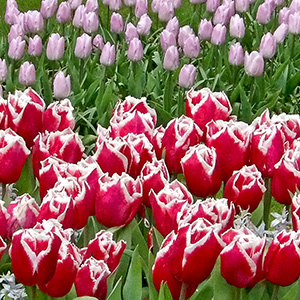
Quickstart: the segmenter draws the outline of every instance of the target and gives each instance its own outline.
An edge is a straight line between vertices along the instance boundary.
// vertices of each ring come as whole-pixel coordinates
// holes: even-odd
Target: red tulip
[[[200,144],[195,146],[190,147],[183,158],[182,157],[181,163],[186,183],[190,191],[196,196],[201,197],[205,197],[210,196],[216,194],[219,190],[221,186],[222,181],[221,168],[217,156],[217,154],[214,148],[209,148],[203,144]]]
[[[1,164],[0,173],[0,182],[5,183],[13,183],[17,181],[21,175],[21,172],[25,162],[30,153],[30,152],[26,146],[24,139],[9,128],[4,131],[0,129],[0,166]]]
[[[292,200],[291,211],[292,220],[293,228],[294,231],[299,231],[300,229],[300,197],[298,193],[296,193],[293,198]]]
[[[233,172],[233,174],[225,184],[224,193],[224,197],[228,199],[229,201],[234,203],[237,211],[241,209],[245,210],[249,210],[249,212],[253,212],[257,207],[262,199],[264,193],[266,189],[261,173],[257,169],[255,165],[245,166],[241,169]]]

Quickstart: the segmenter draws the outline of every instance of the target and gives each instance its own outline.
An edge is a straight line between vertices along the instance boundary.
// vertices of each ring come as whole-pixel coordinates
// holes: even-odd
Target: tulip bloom
[[[19,75],[19,82],[24,85],[29,86],[33,85],[35,83],[36,79],[36,73],[34,64],[32,64],[27,61],[20,66]]]
[[[197,70],[195,66],[191,64],[185,64],[181,69],[179,74],[179,78],[178,82],[179,86],[186,88],[190,88],[194,83],[196,78],[197,72]]]
[[[139,35],[141,35],[145,36],[149,34],[151,29],[152,21],[148,14],[143,14],[140,19],[137,25],[137,31]]]
[[[107,42],[104,46],[101,53],[100,59],[100,63],[104,65],[105,66],[110,66],[114,64],[116,58],[116,54],[115,45],[111,45],[110,42]]]
[[[210,20],[204,19],[202,19],[199,25],[198,31],[198,35],[201,40],[209,40],[211,39],[211,35],[213,28],[213,26]]]
[[[163,65],[164,68],[169,71],[173,71],[177,69],[179,65],[179,54],[178,50],[176,46],[171,46],[166,50],[164,58]]]
[[[65,1],[65,2],[60,3],[60,4],[57,11],[56,16],[57,21],[62,24],[66,23],[72,20],[72,13],[71,8],[68,2]]]
[[[53,82],[53,92],[54,96],[60,99],[62,99],[66,98],[70,95],[71,91],[71,82],[70,77],[68,74],[66,77],[62,71],[59,71],[56,75]]]
[[[242,65],[244,62],[244,51],[240,43],[238,42],[236,43],[231,45],[229,53],[229,60],[230,64],[238,66],[238,65]]]
[[[19,36],[18,36],[9,43],[8,56],[12,59],[16,60],[21,59],[24,53],[25,47],[25,40],[21,40],[23,39]]]
[[[32,56],[39,56],[41,54],[42,50],[42,42],[41,38],[37,35],[35,35],[32,39],[30,36],[28,44],[28,53]]]
[[[264,61],[263,57],[260,53],[256,51],[253,51],[249,54],[246,50],[244,62],[245,71],[248,75],[253,77],[260,76],[263,74],[264,70]]]
[[[118,13],[113,12],[113,13],[110,20],[110,25],[111,31],[117,34],[120,34],[124,29],[124,23],[122,15],[121,15]]]
[[[58,3],[58,1],[56,0],[43,0],[41,3],[41,7],[40,11],[43,17],[43,18],[48,19],[52,17],[55,13],[57,9]]]
[[[277,46],[277,43],[275,37],[270,33],[263,35],[263,37],[262,37],[259,50],[263,57],[266,58],[272,58],[275,54]]]
[[[50,60],[58,60],[62,58],[64,54],[65,46],[65,42],[64,37],[62,37],[57,33],[52,33],[48,40],[46,52],[47,58]]]
[[[5,59],[0,59],[0,82],[1,82],[5,81],[8,75],[8,71],[7,66]]]
[[[235,38],[239,38],[239,39],[244,37],[245,33],[245,26],[243,18],[242,18],[237,14],[232,17],[231,16],[230,23],[230,36]]]
[[[175,35],[171,32],[167,31],[169,30],[164,29],[161,33],[160,38],[161,48],[165,51],[171,46],[176,46],[177,43]]]
[[[143,57],[144,53],[143,52],[143,48],[141,40],[137,39],[139,38],[134,38],[130,41],[128,49],[128,56],[129,60],[133,61],[134,62],[140,61]]]
[[[92,50],[92,37],[84,33],[84,34],[77,38],[76,42],[75,51],[74,49],[75,56],[79,58],[84,59],[88,58],[91,54]]]

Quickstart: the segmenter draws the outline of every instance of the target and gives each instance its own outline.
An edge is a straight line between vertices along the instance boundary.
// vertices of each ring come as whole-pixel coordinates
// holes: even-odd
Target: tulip
[[[30,153],[30,152],[26,146],[24,139],[9,128],[5,130],[0,130],[0,139],[1,143],[0,154],[0,162],[2,166],[0,174],[0,182],[5,184],[9,183],[13,183],[17,181],[20,177],[23,166],[26,160]]]
[[[271,188],[271,192],[275,200],[283,204],[290,205],[292,200],[291,195],[295,193],[300,187],[300,174],[299,170],[300,160],[298,149],[290,149],[285,152],[278,163],[275,166],[274,173],[272,179]]]
[[[41,38],[37,35],[35,35],[32,39],[30,36],[28,44],[28,51],[29,55],[34,56],[39,56],[41,54],[42,50],[42,42]]]
[[[195,36],[193,29],[188,25],[184,26],[179,29],[178,39],[178,43],[181,48],[185,47],[184,46],[185,41],[191,36]]]
[[[19,82],[24,85],[29,86],[33,85],[35,83],[36,79],[36,73],[34,64],[32,64],[27,61],[20,66],[19,75]]]
[[[238,42],[236,43],[231,45],[229,53],[229,60],[230,64],[238,66],[238,65],[242,65],[244,62],[244,51],[240,43]]]
[[[72,10],[76,10],[82,3],[82,0],[68,0],[69,5]]]
[[[177,69],[179,65],[179,54],[178,50],[176,46],[171,46],[166,50],[163,63],[164,70],[165,69],[169,71],[173,71]]]
[[[297,280],[300,274],[300,263],[299,246],[300,240],[299,233],[294,231],[290,232],[283,230],[275,236],[270,245],[267,252],[264,262],[264,270],[266,279],[273,284],[283,286],[287,286],[291,284]]]
[[[218,24],[213,28],[211,36],[211,43],[215,45],[220,45],[224,43],[226,38],[226,31],[227,31],[225,26],[220,24]]]
[[[265,24],[269,23],[272,13],[270,6],[268,3],[264,2],[258,8],[256,18],[257,22],[261,24]]]
[[[84,59],[88,58],[91,54],[92,50],[92,37],[85,33],[83,34],[77,38],[76,42],[75,51],[74,49],[75,56],[79,58]]]
[[[151,8],[154,13],[158,13],[160,2],[159,0],[152,0],[151,3]]]
[[[93,45],[94,49],[98,49],[102,50],[104,46],[104,42],[103,37],[99,34],[97,34],[93,39]]]
[[[217,158],[217,154],[214,148],[209,148],[203,144],[198,144],[200,145],[190,147],[181,161],[184,176],[188,187],[191,192],[195,195],[199,197],[205,197],[213,195],[217,193],[220,189],[222,180],[220,164]],[[201,182],[198,181],[197,178],[201,178]]]
[[[292,14],[298,11],[299,11],[300,7],[300,3],[299,0],[292,0],[290,5],[289,7]]]
[[[198,35],[201,40],[209,40],[211,39],[211,35],[213,28],[213,26],[211,22],[206,19],[202,19],[199,25],[198,34]]]
[[[289,27],[289,32],[293,34],[299,34],[300,32],[300,11],[299,13],[298,11],[293,14],[290,14],[289,17],[288,25]]]
[[[122,1],[120,0],[109,0],[108,3],[109,9],[113,11],[119,11],[121,9],[122,5]]]
[[[152,21],[148,14],[143,14],[145,15],[142,15],[137,25],[137,31],[139,35],[143,35],[144,36],[149,35],[151,29]]]
[[[288,25],[284,23],[282,23],[282,24],[278,26],[278,28],[274,31],[273,35],[277,43],[277,44],[282,43],[284,42],[285,38],[286,38],[289,31]]]
[[[176,16],[174,17],[168,21],[168,22],[165,29],[168,31],[173,33],[175,37],[177,37],[179,33],[180,25],[178,20]]]
[[[150,203],[152,210],[155,223],[157,230],[164,236],[166,236],[173,230],[177,231],[178,227],[178,217],[182,215],[187,211],[188,207],[192,204],[193,200],[192,196],[185,186],[181,183],[176,180],[170,183],[166,183],[163,189],[156,193],[151,189],[149,196]]]
[[[261,76],[264,72],[264,61],[263,57],[260,53],[256,51],[253,51],[249,54],[246,50],[245,55],[244,62],[245,72],[250,76],[254,77]]]
[[[98,14],[99,6],[98,0],[87,0],[85,5],[87,12],[94,12],[94,13]]]
[[[230,229],[222,235],[222,238],[227,244],[221,252],[220,254],[221,270],[221,274],[228,283],[239,288],[252,287],[264,278],[262,267],[262,262],[266,243],[266,239],[258,237],[246,228],[243,228],[236,232],[234,229]]]
[[[5,14],[5,21],[8,25],[12,25],[17,23],[17,21],[20,16],[20,11],[18,10],[18,6],[13,5],[9,5],[9,2],[7,2],[7,4]]]
[[[216,10],[220,5],[220,0],[207,0],[206,3],[206,10],[213,13],[213,12],[217,11]]]
[[[235,212],[234,205],[224,198],[218,199],[210,198],[205,199],[207,200],[201,201],[203,200],[198,200],[193,204],[188,207],[185,213],[180,215],[177,221],[180,227],[183,224],[191,224],[198,219],[202,219],[206,221],[210,224],[216,224],[221,225],[220,233],[222,233],[233,227],[234,221]]]
[[[124,22],[122,17],[123,16],[118,13],[113,12],[112,17],[111,15],[110,25],[111,31],[117,34],[120,34],[124,29]]]
[[[288,25],[289,21],[290,9],[288,7],[284,7],[279,11],[278,22],[281,25],[283,23]]]
[[[75,120],[72,112],[73,112],[74,109],[71,103],[67,98],[63,100],[51,103],[48,107],[44,113],[43,118],[43,131],[49,131],[47,132],[53,131],[53,132],[58,130],[61,131],[69,127],[73,130],[75,126]]]
[[[191,118],[183,115],[179,118],[174,119],[169,122],[166,128],[164,136],[162,141],[165,152],[165,160],[167,165],[170,172],[182,173],[182,169],[180,161],[184,156],[189,147],[197,144],[201,141],[203,133],[202,131]]]
[[[225,184],[224,193],[224,197],[233,202],[238,212],[240,209],[247,210],[252,213],[256,209],[260,202],[266,190],[262,175],[258,170],[255,165],[250,166],[245,166],[238,170],[233,172],[233,174]]]
[[[89,241],[84,257],[84,261],[90,257],[93,257],[98,260],[103,260],[107,265],[110,271],[113,272],[118,266],[122,255],[126,247],[126,243],[123,239],[118,242],[113,241],[113,235],[110,231],[100,230],[96,235],[94,239]]]
[[[141,18],[141,16],[148,13],[148,0],[136,0],[135,9],[135,15],[137,18]]]
[[[83,27],[83,21],[85,17],[86,11],[86,9],[84,5],[79,5],[75,11],[73,19],[73,26],[79,28]]]
[[[248,11],[250,3],[249,4],[249,0],[236,0],[235,3],[235,7],[236,11],[241,13],[244,12]]]
[[[127,6],[132,7],[130,6],[135,6],[136,2],[136,0],[124,0],[124,4]]]
[[[277,46],[277,43],[275,37],[270,33],[264,34],[261,40],[259,51],[265,59],[266,58],[272,58],[275,54]]]
[[[192,90],[187,93],[186,110],[186,115],[194,120],[197,125],[199,126],[202,131],[206,132],[206,125],[209,121],[214,120],[228,120],[231,113],[232,109],[230,102],[228,98],[224,92],[211,92],[208,88],[204,88],[198,91]]]
[[[24,31],[23,26],[22,26],[19,24],[15,24],[11,26],[10,29],[8,36],[8,43],[10,43],[13,39],[18,37],[19,35],[23,40],[25,35]]]
[[[25,40],[21,40],[23,39],[19,36],[17,38],[13,39],[12,40],[9,45],[8,54],[8,56],[12,59],[17,60],[21,59],[24,53],[25,47]]]
[[[180,70],[178,82],[179,86],[186,88],[190,88],[194,83],[196,78],[197,72],[197,70],[195,66],[191,64],[185,64]]]
[[[83,14],[83,27],[84,31],[88,33],[92,33],[97,31],[99,27],[99,17],[97,13],[93,12],[87,12]]]
[[[44,284],[52,278],[55,272],[59,250],[61,243],[61,239],[54,233],[50,232],[46,232],[42,229],[30,228],[32,229],[21,229],[14,233],[9,254],[11,258],[12,268],[17,280],[22,283],[29,286],[37,284]]]
[[[224,4],[221,4],[216,10],[213,18],[213,22],[215,25],[218,24],[224,25],[228,24],[229,21],[231,16],[230,13],[230,7]]]
[[[68,74],[66,77],[62,71],[59,71],[56,75],[53,82],[53,93],[56,98],[62,99],[66,98],[70,95],[71,91],[71,84],[70,77]]]
[[[25,32],[30,33],[37,33],[43,30],[44,26],[44,21],[42,16],[40,12],[35,10],[34,11],[30,11],[30,10],[24,13],[24,28]]]
[[[138,34],[137,29],[132,23],[128,23],[126,27],[125,36],[126,41],[129,45],[130,41],[134,38],[138,38],[139,37]]]
[[[100,300],[105,300],[107,292],[107,279],[111,272],[109,270],[107,265],[101,260],[97,260],[92,257],[83,262],[78,271],[75,280],[75,285],[77,296],[88,296],[95,297]],[[85,282],[85,284],[81,283]]]
[[[171,20],[174,17],[175,9],[173,2],[169,0],[162,0],[164,1],[160,2],[158,9],[158,17],[160,21],[167,22]]]
[[[140,61],[143,57],[143,48],[142,43],[138,38],[134,38],[130,41],[128,51],[128,56],[129,60],[133,61],[134,62]]]
[[[234,170],[238,170],[244,166],[248,162],[249,154],[249,146],[252,132],[252,128],[247,124],[243,122],[226,121],[219,120],[210,122],[205,126],[207,127],[206,142],[207,146],[215,148],[221,167],[223,181],[227,181],[232,174]]]
[[[230,23],[230,36],[235,38],[239,38],[240,39],[244,37],[245,33],[245,26],[243,18],[242,18],[237,14],[232,17],[231,16]]]
[[[59,23],[63,24],[68,22],[72,20],[72,13],[71,8],[68,2],[64,1],[66,2],[61,2],[59,6],[56,14],[56,18]]]
[[[124,172],[121,176],[117,174],[113,174],[111,178],[106,175],[99,179],[99,195],[96,200],[95,207],[97,221],[107,227],[124,226],[129,224],[135,216],[142,202],[142,193],[141,184],[139,179],[135,180]]]
[[[115,45],[111,45],[110,42],[107,42],[104,46],[101,53],[100,59],[100,63],[104,65],[105,66],[110,66],[114,64],[115,63],[116,55]]]
[[[0,59],[0,82],[1,82],[5,81],[8,75],[8,71],[7,66],[5,59]]]
[[[183,50],[184,54],[189,58],[197,58],[200,52],[200,47],[199,38],[196,36],[192,35],[188,37],[184,43]]]
[[[57,9],[58,3],[58,1],[56,0],[42,0],[41,5],[41,7],[40,11],[44,19],[48,19],[52,17],[55,13]]]
[[[162,283],[166,281],[172,295],[172,299],[176,300],[183,299],[181,293],[183,283],[187,286],[185,298],[189,298],[194,292],[199,284],[207,278],[208,278],[215,264],[216,260],[224,245],[219,235],[220,228],[219,224],[213,225],[200,219],[190,224],[185,224],[179,228],[178,233],[171,232],[164,240],[156,258],[152,272],[154,285],[158,291]]]
[[[177,43],[175,35],[171,32],[167,31],[169,30],[164,29],[161,33],[160,38],[161,46],[164,51],[168,51],[166,50],[171,46],[176,46]]]
[[[65,46],[65,42],[64,37],[62,37],[57,33],[52,33],[48,40],[46,52],[47,58],[50,60],[58,60],[62,58],[64,54]]]
[[[42,131],[42,123],[43,115],[45,108],[45,104],[43,100],[35,91],[28,87],[24,92],[18,91],[13,95],[8,95],[8,119],[9,125],[16,133],[24,138],[28,147],[31,147],[34,139],[38,133]]]
[[[300,213],[299,209],[300,205],[299,193],[295,193],[295,194],[292,199],[291,212],[292,220],[293,230],[295,231],[299,231],[300,227]],[[1,235],[2,237],[2,234]]]

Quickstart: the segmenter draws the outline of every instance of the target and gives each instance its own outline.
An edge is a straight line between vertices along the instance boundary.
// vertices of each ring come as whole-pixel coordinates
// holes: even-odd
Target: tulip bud
[[[289,6],[291,13],[292,14],[300,10],[300,1],[298,0],[292,0],[290,6]]]
[[[99,34],[98,34],[94,37],[93,41],[93,45],[94,49],[98,49],[102,50],[104,46],[104,42],[103,37]]]
[[[20,17],[20,11],[18,9],[17,5],[15,6],[13,5],[9,5],[9,2],[7,2],[7,4],[5,14],[5,21],[8,25],[12,25],[16,23],[18,18]]]
[[[179,65],[179,54],[178,50],[176,46],[171,46],[166,50],[164,58],[163,65],[164,68],[169,71],[173,71],[177,69]]]
[[[261,24],[265,24],[269,23],[271,16],[272,12],[269,4],[265,2],[258,7],[256,18],[257,22]]]
[[[115,45],[111,45],[110,42],[107,42],[104,46],[102,50],[102,52],[100,58],[100,63],[104,65],[105,66],[110,66],[114,64],[115,63],[116,55]]]
[[[184,46],[185,41],[191,36],[195,36],[193,29],[188,25],[185,25],[179,29],[178,39],[178,43],[181,48],[185,47]]]
[[[183,50],[184,54],[189,58],[197,58],[199,55],[200,51],[200,47],[199,38],[196,36],[192,35],[188,37],[184,43]]]
[[[256,76],[260,76],[263,74],[264,70],[264,61],[263,57],[260,53],[256,51],[252,51],[250,54],[246,51],[245,55],[244,64],[245,71],[248,75],[253,77]]]
[[[28,44],[28,51],[29,55],[34,56],[39,56],[41,54],[42,50],[42,40],[39,35],[35,35],[32,39],[30,36]]]
[[[43,30],[44,25],[44,21],[42,16],[40,12],[35,10],[34,11],[30,11],[30,10],[24,13],[24,28],[25,32],[30,33],[37,33]]]
[[[232,17],[231,16],[230,23],[230,36],[236,38],[240,39],[244,37],[245,33],[245,28],[244,19],[242,18],[237,14]]]
[[[127,6],[132,7],[130,6],[135,6],[136,2],[136,0],[124,0],[124,4]]]
[[[226,26],[219,24],[218,24],[213,28],[211,36],[211,43],[215,45],[220,45],[224,43],[226,39]]]
[[[176,38],[177,38],[178,34],[179,34],[179,30],[180,26],[179,22],[176,16],[174,17],[168,21],[168,22],[165,29],[168,31],[173,33]]]
[[[140,61],[143,57],[143,49],[142,42],[137,38],[135,38],[130,41],[128,51],[128,56],[129,60],[133,61],[134,62]]]
[[[10,43],[12,40],[13,39],[19,36],[20,36],[23,40],[25,35],[24,31],[23,26],[22,26],[19,24],[15,24],[11,26],[10,29],[8,36],[8,42]]]
[[[89,13],[84,13],[83,18],[83,27],[84,31],[88,33],[92,33],[97,31],[99,26],[99,15],[94,12],[87,12]]]
[[[273,35],[277,43],[277,44],[282,43],[284,42],[285,38],[286,38],[289,31],[288,26],[287,24],[283,23],[282,24],[278,26],[278,28],[274,31]]]
[[[70,7],[68,2],[61,2],[59,6],[56,14],[56,18],[59,23],[63,24],[68,22],[72,20],[72,14],[71,7]]]
[[[293,34],[299,34],[300,32],[300,11],[299,13],[298,11],[293,14],[290,14],[289,16],[289,20],[288,24],[289,28],[289,32]]]
[[[79,28],[83,27],[83,22],[86,12],[85,6],[84,5],[79,5],[75,11],[73,19],[73,26]]]
[[[152,0],[151,3],[151,8],[154,13],[158,13],[160,2],[159,0]]]
[[[113,11],[119,11],[122,7],[122,1],[120,0],[109,0],[108,3],[109,9]],[[106,1],[103,1],[104,5],[105,4],[104,2]]]
[[[56,0],[43,0],[41,3],[41,7],[40,11],[43,17],[43,18],[48,19],[52,17],[55,13],[57,9],[58,3],[58,1]]]
[[[145,36],[149,34],[151,29],[152,21],[148,14],[143,14],[145,15],[142,15],[137,25],[137,31],[139,35],[141,35]]]
[[[240,43],[238,42],[232,45],[231,45],[229,53],[229,60],[230,64],[235,65],[242,65],[244,62],[244,51]]]
[[[128,23],[126,27],[125,36],[126,42],[129,44],[132,39],[135,38],[139,38],[138,31],[137,33],[137,29],[132,23]]]
[[[249,0],[235,0],[235,7],[236,11],[241,13],[244,12],[248,11],[249,7]]]
[[[19,82],[24,85],[29,86],[33,85],[35,83],[36,79],[36,73],[34,64],[32,64],[27,61],[20,66],[19,75]]]
[[[147,14],[148,12],[148,0],[136,0],[135,9],[135,15],[138,19],[139,18],[144,14]]]
[[[213,13],[213,12],[217,11],[216,10],[220,5],[220,0],[207,0],[206,3],[206,10]]]
[[[284,23],[288,25],[289,21],[290,9],[287,7],[283,7],[279,12],[278,23],[280,24]]]
[[[68,2],[70,6],[70,7],[72,10],[76,10],[82,3],[82,0],[68,0]]]
[[[194,83],[196,78],[197,72],[197,70],[195,66],[191,64],[185,64],[181,69],[181,70],[179,74],[179,80],[178,82],[179,86],[186,88],[190,88]]]
[[[5,81],[8,75],[8,71],[7,66],[5,59],[0,59],[0,82],[1,82]]]
[[[164,51],[165,51],[171,46],[176,46],[177,44],[176,38],[174,34],[173,33],[168,31],[169,30],[164,29],[161,34],[160,37],[161,46]]]
[[[98,16],[99,5],[98,0],[87,0],[85,5],[87,13],[88,12],[93,12],[97,14]]]
[[[22,38],[20,36],[14,39],[10,42],[8,52],[8,56],[12,59],[17,60],[21,59],[24,53],[25,47],[25,40],[22,40]]]
[[[173,2],[169,0],[162,0],[164,1],[160,2],[158,9],[158,17],[160,21],[167,22],[173,18],[174,16],[175,10]]]
[[[50,60],[58,60],[62,58],[64,54],[65,48],[65,42],[64,37],[62,37],[57,33],[52,33],[48,40],[46,52],[47,58]]]
[[[55,97],[61,99],[67,98],[70,95],[71,91],[71,83],[70,76],[65,77],[64,73],[61,71],[59,71],[56,75],[53,82],[53,92]]]
[[[266,58],[272,58],[275,54],[277,46],[276,40],[274,36],[273,36],[270,32],[264,35],[261,40],[259,51],[265,59]]]
[[[79,58],[84,59],[88,58],[91,54],[92,50],[92,37],[85,33],[78,37],[76,41],[75,51],[75,56]]]
[[[118,13],[113,12],[112,17],[111,15],[110,25],[111,31],[117,34],[120,34],[124,29],[124,22],[122,17],[123,16]]]
[[[229,7],[226,5],[223,4],[219,6],[216,11],[213,18],[213,24],[217,25],[215,24],[227,25],[229,21],[231,16],[230,13],[230,7]]]
[[[211,22],[206,19],[202,19],[199,25],[198,34],[198,35],[201,40],[209,40],[211,39],[211,35],[213,28],[213,26]]]

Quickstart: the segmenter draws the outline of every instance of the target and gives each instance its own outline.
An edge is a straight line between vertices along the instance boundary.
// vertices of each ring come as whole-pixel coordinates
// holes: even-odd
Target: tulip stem
[[[172,79],[172,71],[167,71],[167,77],[165,86],[164,97],[164,101],[163,106],[164,104],[164,110],[169,113],[171,113],[172,106],[172,102],[173,88],[174,90]]]
[[[37,299],[36,294],[37,290],[36,285],[33,285],[31,289],[32,293],[31,294],[31,298],[32,300],[36,300]]]
[[[7,193],[6,184],[5,183],[2,183],[2,201],[5,201],[6,191]]]
[[[263,216],[263,220],[265,224],[265,228],[268,229],[269,227],[269,219],[271,203],[272,196],[271,191],[271,178],[265,178],[265,185],[267,189],[264,195],[264,207]]]
[[[178,117],[179,117],[184,114],[184,110],[185,98],[185,90],[184,88],[180,88],[179,90],[178,99],[178,105],[177,103],[178,107],[177,106]]]
[[[237,287],[236,289],[235,296],[235,300],[242,300],[243,299],[242,294],[242,289]]]
[[[274,285],[273,292],[272,293],[271,300],[277,300],[278,299],[278,295],[279,287],[281,286],[277,285]]]
[[[185,300],[186,298],[187,284],[183,282],[182,285],[180,295],[179,300]]]

